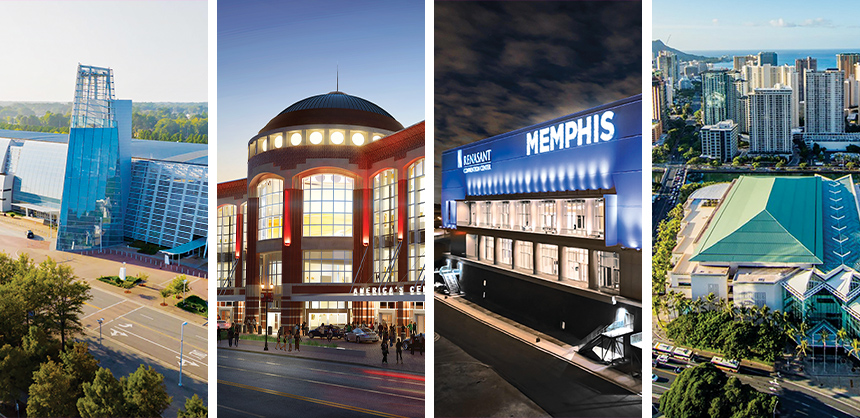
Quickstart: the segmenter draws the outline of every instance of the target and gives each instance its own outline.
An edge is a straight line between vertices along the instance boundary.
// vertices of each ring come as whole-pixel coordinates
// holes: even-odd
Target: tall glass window
[[[510,229],[511,224],[510,221],[510,202],[505,201],[499,203],[499,222],[498,227],[505,229]]]
[[[534,266],[533,249],[533,243],[529,241],[517,241],[518,257],[517,263],[517,267],[529,270],[533,270]]]
[[[564,277],[567,279],[579,282],[588,282],[588,251],[587,249],[564,247],[565,267]]]
[[[562,233],[570,235],[576,235],[585,236],[587,233],[586,229],[585,204],[585,200],[581,199],[569,200],[565,202],[564,209],[564,227]]]
[[[604,199],[595,199],[593,202],[593,220],[594,218],[593,229],[594,227],[593,234],[597,237],[603,237],[604,231]]]
[[[512,240],[504,238],[499,238],[499,245],[500,249],[499,256],[499,260],[500,264],[503,264],[508,266],[512,266],[513,256]]]
[[[236,205],[225,205],[217,208],[217,270],[219,282],[217,286],[222,287],[222,281],[229,278],[232,265],[235,260],[236,226]]]
[[[556,233],[556,202],[552,200],[549,200],[540,202],[540,214],[543,232]]]
[[[619,257],[618,253],[612,252],[596,251],[597,255],[598,269],[598,276],[600,287],[605,289],[618,290],[620,283]]]
[[[540,272],[549,275],[557,275],[559,262],[558,259],[558,248],[556,245],[546,244],[539,244],[540,256]]]
[[[516,220],[517,224],[516,227],[525,231],[530,231],[534,229],[531,220],[531,201],[520,201],[516,203]]]
[[[302,179],[303,195],[303,236],[315,237],[328,236],[352,236],[353,220],[353,199],[354,179],[336,174],[316,174]]]
[[[481,205],[482,213],[481,226],[488,227],[493,227],[493,215],[492,211],[493,203],[491,202],[482,202]]]
[[[409,271],[409,281],[418,281],[422,277],[425,264],[425,226],[424,207],[426,200],[426,191],[424,170],[425,166],[425,159],[420,159],[408,167],[407,190],[408,241],[409,247],[408,261]]]
[[[281,275],[282,271],[281,266],[281,252],[275,252],[273,253],[268,253],[259,255],[260,282],[262,284],[266,284],[270,290],[276,286],[281,284]]]
[[[489,262],[493,263],[495,256],[494,237],[488,236],[482,236],[481,239],[483,242],[482,248],[483,250],[482,255],[482,259]]]
[[[397,240],[397,175],[396,170],[391,169],[378,173],[373,179],[373,222],[374,244],[374,281],[392,282],[397,280],[397,271],[396,254],[400,248],[400,244]]]
[[[304,260],[303,283],[352,283],[352,251],[328,250],[321,251],[303,251]]]
[[[257,187],[257,192],[259,199],[258,240],[262,240],[278,238],[282,238],[283,206],[283,180],[274,178],[269,178],[260,182]]]

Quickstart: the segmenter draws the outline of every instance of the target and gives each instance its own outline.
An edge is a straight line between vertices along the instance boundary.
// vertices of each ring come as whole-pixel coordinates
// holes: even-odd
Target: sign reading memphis
[[[559,123],[559,124],[546,127],[526,133],[526,156],[570,148],[576,146],[586,145],[600,141],[610,141],[615,135],[615,126],[613,122],[614,112],[609,110],[605,112]]]

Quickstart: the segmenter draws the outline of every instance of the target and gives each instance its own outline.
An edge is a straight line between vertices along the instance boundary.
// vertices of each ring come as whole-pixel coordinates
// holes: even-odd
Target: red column
[[[241,212],[241,204],[238,207],[235,243],[235,257],[237,264],[234,273],[234,281],[231,285],[234,287],[238,287],[242,280],[244,272],[242,267],[243,253],[243,236],[244,238],[243,222],[244,218]]]
[[[245,318],[255,320],[258,325],[262,324],[260,316],[260,285],[257,254],[256,249],[258,222],[259,201],[257,197],[248,198],[247,209],[247,239],[248,243],[247,248],[246,273],[246,313]]]
[[[299,284],[303,282],[303,256],[301,242],[303,233],[302,228],[303,204],[303,191],[298,189],[285,189],[284,194],[284,237],[281,251],[282,269],[281,285],[284,285],[281,302],[282,324],[293,326],[304,321],[303,312],[304,302],[292,301],[292,295],[288,289],[290,284]]]
[[[398,183],[397,214],[398,218],[397,227],[397,239],[400,240],[400,248],[397,261],[398,271],[398,281],[407,281],[409,269],[408,264],[408,238],[406,235],[406,227],[408,211],[407,210],[407,180],[401,179]]]

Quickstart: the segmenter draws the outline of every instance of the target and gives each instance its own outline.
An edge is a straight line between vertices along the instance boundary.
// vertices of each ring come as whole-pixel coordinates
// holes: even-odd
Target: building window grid
[[[491,236],[482,236],[483,244],[483,259],[490,262],[493,262],[495,258],[495,238]]]
[[[516,204],[516,220],[517,224],[515,226],[516,229],[520,229],[524,231],[529,231],[533,230],[533,226],[531,223],[531,201],[517,201]]]
[[[500,249],[499,260],[500,264],[512,266],[513,258],[513,242],[511,239],[503,238],[499,238],[499,243]]]
[[[276,239],[282,237],[283,207],[283,180],[275,178],[268,178],[260,182],[257,187],[258,201],[259,208],[258,231],[258,240]]]
[[[303,236],[317,237],[326,236],[336,236],[351,237],[353,233],[353,200],[354,180],[350,177],[334,174],[318,174],[306,177],[302,180],[303,188]]]
[[[598,277],[601,288],[613,290],[619,290],[620,284],[620,280],[619,257],[618,253],[613,252],[597,251],[598,271]]]
[[[352,283],[352,264],[353,252],[348,250],[324,250],[322,251],[303,251],[304,262],[303,277],[303,283]]]
[[[481,202],[481,219],[480,226],[487,227],[493,227],[493,212],[492,214],[493,202]]]
[[[540,202],[542,229],[544,232],[553,234],[557,233],[556,222],[556,202],[553,200],[549,200]]]
[[[510,218],[510,202],[504,201],[500,202],[498,210],[499,212],[499,223],[494,226],[505,229],[509,229],[511,227]]]
[[[517,241],[517,244],[519,256],[519,261],[517,267],[522,269],[533,270],[534,266],[533,251],[533,243],[529,241]]]
[[[374,244],[374,282],[397,282],[397,264],[394,259],[398,243],[395,237],[397,221],[397,172],[393,168],[381,172],[373,177],[373,222]]]
[[[226,205],[218,208],[217,213],[218,217],[217,234],[218,246],[217,250],[218,256],[218,262],[217,271],[219,279],[228,279],[234,258],[235,251],[236,221],[236,205]],[[221,282],[219,280],[219,287]]]
[[[588,282],[588,250],[579,248],[566,247],[564,248],[567,270],[565,273],[564,278],[579,282]]]

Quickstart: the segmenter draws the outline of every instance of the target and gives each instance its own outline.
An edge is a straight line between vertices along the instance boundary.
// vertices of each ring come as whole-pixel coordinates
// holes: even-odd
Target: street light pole
[[[269,351],[268,344],[268,319],[267,315],[268,311],[268,293],[264,282],[261,286],[263,290],[262,300],[264,304],[264,317],[266,320],[266,326],[263,330],[264,334],[264,351]]]
[[[97,320],[99,324],[99,344],[103,343],[102,342],[102,326],[104,319],[105,318],[100,318]]]
[[[186,296],[187,284],[188,280],[186,279],[184,279],[183,282],[183,300],[184,300]]]
[[[187,320],[181,324],[181,328],[180,351],[180,360],[179,381],[178,386],[182,387],[182,373],[183,357],[184,335],[184,326],[188,324]]]

